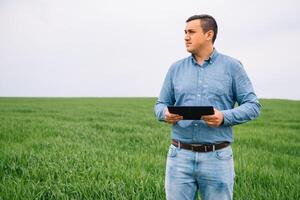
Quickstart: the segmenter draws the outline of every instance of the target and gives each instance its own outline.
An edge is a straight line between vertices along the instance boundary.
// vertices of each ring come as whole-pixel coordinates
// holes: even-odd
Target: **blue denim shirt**
[[[171,137],[186,143],[219,143],[225,141],[233,142],[232,126],[243,123],[256,118],[259,115],[261,106],[253,89],[251,82],[242,65],[239,61],[231,57],[218,53],[215,49],[210,57],[200,66],[192,55],[188,57],[178,61],[171,66],[167,73],[158,99],[154,107],[155,115],[160,121],[164,121],[164,114],[168,105],[187,106],[212,106],[221,111],[224,115],[224,123],[218,127],[210,127],[202,120],[182,120],[176,123],[172,126]],[[235,108],[235,102],[239,104]]]

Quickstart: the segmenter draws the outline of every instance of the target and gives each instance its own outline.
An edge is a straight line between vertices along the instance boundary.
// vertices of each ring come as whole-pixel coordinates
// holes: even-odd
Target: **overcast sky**
[[[300,99],[300,57],[299,53],[300,37],[300,3],[296,0],[275,1],[265,0],[240,1],[236,0],[209,0],[205,1],[197,0],[192,1],[156,0],[147,1],[135,0],[36,0],[0,0],[0,96],[93,96],[97,97],[120,96],[158,96],[165,74],[172,63],[189,55],[185,50],[184,37],[185,20],[192,15],[205,13],[215,16],[219,26],[219,31],[215,46],[218,51],[236,58],[242,62],[251,79],[257,94],[260,98],[277,98]]]

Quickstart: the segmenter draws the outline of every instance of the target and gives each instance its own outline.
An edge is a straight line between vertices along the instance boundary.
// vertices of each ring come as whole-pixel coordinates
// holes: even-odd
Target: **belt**
[[[225,142],[216,144],[191,144],[183,143],[179,141],[172,139],[172,144],[177,147],[185,149],[190,150],[197,152],[209,152],[224,148],[230,145],[230,143],[229,142]]]

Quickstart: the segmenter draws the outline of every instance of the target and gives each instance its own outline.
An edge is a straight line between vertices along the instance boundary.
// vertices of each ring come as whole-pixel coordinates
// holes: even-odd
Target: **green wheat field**
[[[152,199],[156,200],[165,199],[164,188],[164,179],[166,156],[170,141],[170,125],[156,121],[153,112],[154,98],[1,98],[0,99],[0,200],[27,199],[96,199],[139,200]],[[261,99],[262,111],[259,119],[234,127],[235,141],[233,145],[236,179],[235,177],[234,199],[241,200],[284,200],[300,200],[300,101]]]

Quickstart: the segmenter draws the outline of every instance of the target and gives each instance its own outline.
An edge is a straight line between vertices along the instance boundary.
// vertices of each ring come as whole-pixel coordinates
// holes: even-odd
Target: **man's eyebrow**
[[[183,30],[185,31],[198,30],[195,28],[190,28],[188,29]]]

